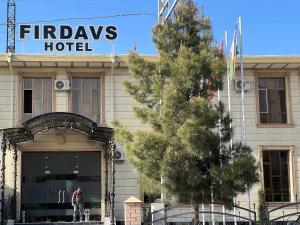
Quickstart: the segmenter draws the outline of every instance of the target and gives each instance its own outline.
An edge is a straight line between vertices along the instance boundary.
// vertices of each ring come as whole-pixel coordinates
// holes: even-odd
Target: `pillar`
[[[5,160],[7,145],[7,141],[5,135],[6,134],[3,134],[1,148],[2,153],[1,158],[2,162],[1,163],[1,173],[2,171],[1,178],[1,183],[0,187],[1,197],[1,208],[0,212],[1,220],[0,218],[1,224],[2,225],[4,225],[4,216],[5,198]]]
[[[141,225],[142,215],[142,201],[132,196],[133,197],[131,197],[124,201],[124,211],[125,225]]]

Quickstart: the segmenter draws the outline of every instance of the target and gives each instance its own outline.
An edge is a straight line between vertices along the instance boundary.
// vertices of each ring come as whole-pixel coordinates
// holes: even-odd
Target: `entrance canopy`
[[[22,127],[14,128],[9,128],[0,130],[3,136],[9,144],[14,145],[18,144],[22,142],[29,141],[34,139],[34,135],[38,133],[43,132],[50,130],[74,130],[81,133],[87,135],[89,139],[100,142],[104,144],[108,144],[112,138],[113,134],[113,129],[106,127],[98,127],[97,123],[81,115],[67,112],[52,112],[50,113],[42,114],[33,118],[28,120],[22,124]]]
[[[1,172],[0,177],[1,181],[0,190],[0,201],[1,205],[0,210],[0,223],[3,224],[5,219],[16,219],[16,198],[17,194],[16,190],[17,186],[17,160],[18,156],[17,151],[17,145],[23,142],[33,140],[35,134],[46,132],[52,130],[73,130],[88,136],[89,140],[97,141],[105,145],[105,148],[108,154],[108,159],[114,160],[114,154],[110,154],[110,148],[115,145],[112,143],[113,133],[113,129],[106,127],[100,127],[93,121],[81,115],[67,112],[51,112],[53,113],[48,113],[37,116],[24,122],[21,127],[12,128],[8,128],[0,130],[0,134],[2,135],[1,154]],[[13,146],[13,158],[14,164],[13,163],[14,173],[13,171],[14,182],[12,195],[5,200],[5,184],[6,178],[5,161],[6,149],[12,149],[7,146]],[[108,199],[108,182],[106,182],[105,187],[106,199]],[[106,177],[108,177],[108,162],[106,159]],[[111,206],[111,207],[113,211],[113,206]]]

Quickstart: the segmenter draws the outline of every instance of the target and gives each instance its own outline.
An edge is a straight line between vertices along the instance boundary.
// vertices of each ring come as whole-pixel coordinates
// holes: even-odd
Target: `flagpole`
[[[222,144],[221,139],[222,135],[221,128],[221,118],[219,114],[218,127],[219,125],[219,132],[220,142],[219,147],[220,145],[220,151],[221,149]],[[217,96],[218,104],[219,104],[221,96],[219,85],[217,91]],[[223,39],[222,41],[222,44],[219,51],[220,51],[220,54],[222,54],[223,43]],[[222,162],[221,163],[222,165]]]
[[[241,83],[242,91],[241,95],[242,111],[242,125],[243,129],[242,131],[243,139],[243,144],[247,145],[246,127],[245,108],[244,98],[245,88],[244,68],[243,59],[243,54],[242,35],[242,20],[240,15],[238,20],[239,22],[239,29],[240,47],[240,63],[241,79]],[[251,199],[249,185],[248,187],[248,207],[250,211],[251,209]],[[251,214],[249,211],[249,218],[251,222]]]
[[[239,30],[240,48],[240,63],[241,81],[241,96],[242,114],[242,142],[243,144],[247,144],[246,131],[246,127],[245,110],[244,98],[245,88],[244,70],[243,59],[243,53],[242,36],[242,24],[241,15],[238,19],[239,26]]]
[[[231,101],[230,84],[230,79],[229,64],[228,60],[229,56],[228,39],[228,33],[226,29],[225,31],[225,41],[226,57],[226,68],[227,82],[227,86],[228,108],[230,119],[231,117]],[[233,143],[233,140],[231,135],[230,143],[230,147],[232,147]],[[232,124],[230,121],[230,129],[232,129]]]
[[[226,29],[225,32],[225,41],[226,57],[227,60],[226,61],[227,71],[226,69],[227,79],[227,84],[228,104],[228,108],[230,119],[231,117],[231,95],[230,90],[231,92],[230,85],[231,79],[230,79],[229,56],[230,58],[229,54],[228,37],[228,33]],[[235,216],[236,212],[236,208],[235,205],[233,209],[234,211],[234,225],[237,225],[237,218]],[[233,138],[231,135],[230,144],[231,149],[233,145]],[[230,129],[232,129],[232,122],[230,122]],[[234,206],[236,201],[234,197]]]

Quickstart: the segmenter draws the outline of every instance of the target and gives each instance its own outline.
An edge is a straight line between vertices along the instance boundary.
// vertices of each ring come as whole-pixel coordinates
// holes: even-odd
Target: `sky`
[[[58,22],[52,22],[49,24],[60,25],[69,25],[75,28],[79,25],[115,25],[118,29],[118,38],[114,41],[108,41],[103,38],[98,41],[90,41],[90,46],[93,50],[92,54],[127,54],[131,48],[136,47],[138,52],[149,55],[156,55],[156,50],[151,39],[151,31],[157,21],[157,0],[15,0],[17,7],[16,22],[19,23],[54,20],[63,18],[84,17],[98,17],[113,16],[119,14],[134,14],[141,13],[141,15],[135,16],[125,16],[109,18],[67,20]],[[225,29],[228,31],[230,43],[236,26],[238,16],[242,16],[243,36],[243,51],[245,55],[300,55],[300,46],[299,42],[300,32],[300,1],[296,0],[209,0],[194,0],[198,7],[203,6],[205,14],[211,18],[213,28],[214,42],[220,44],[224,36]],[[23,54],[54,54],[57,52],[44,52],[44,41],[38,41],[28,38],[23,41],[19,40],[19,27],[17,24],[16,45],[16,53]],[[4,53],[6,44],[6,0],[0,0],[0,53]],[[77,54],[75,51],[70,54]]]

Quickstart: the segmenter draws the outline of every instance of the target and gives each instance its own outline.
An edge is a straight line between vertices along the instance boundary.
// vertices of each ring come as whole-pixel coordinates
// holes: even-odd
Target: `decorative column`
[[[114,212],[115,194],[115,152],[116,146],[113,140],[111,142],[111,150],[110,148],[111,156],[111,181],[112,185],[111,190],[111,198],[110,196],[111,203],[110,208],[111,206],[111,225],[115,225],[115,216]]]
[[[109,145],[106,145],[105,154],[104,159],[105,157],[105,217],[107,217],[109,216],[110,200],[109,192],[108,188],[109,178],[109,173],[108,175],[109,169]]]
[[[13,147],[14,153],[13,157],[14,163],[14,171],[13,173],[14,177],[13,192],[12,201],[12,205],[10,209],[12,214],[12,219],[16,220],[17,218],[16,214],[17,206],[17,165],[18,157],[17,146],[15,146]]]
[[[142,201],[133,196],[124,201],[124,209],[125,225],[141,225],[142,223]]]
[[[4,225],[4,217],[5,199],[5,159],[7,146],[7,142],[5,132],[2,137],[1,152],[2,152],[1,157],[2,163],[1,172],[1,184],[0,188],[1,198],[1,208],[0,213],[1,211],[1,217],[0,222],[1,220],[1,225]]]

